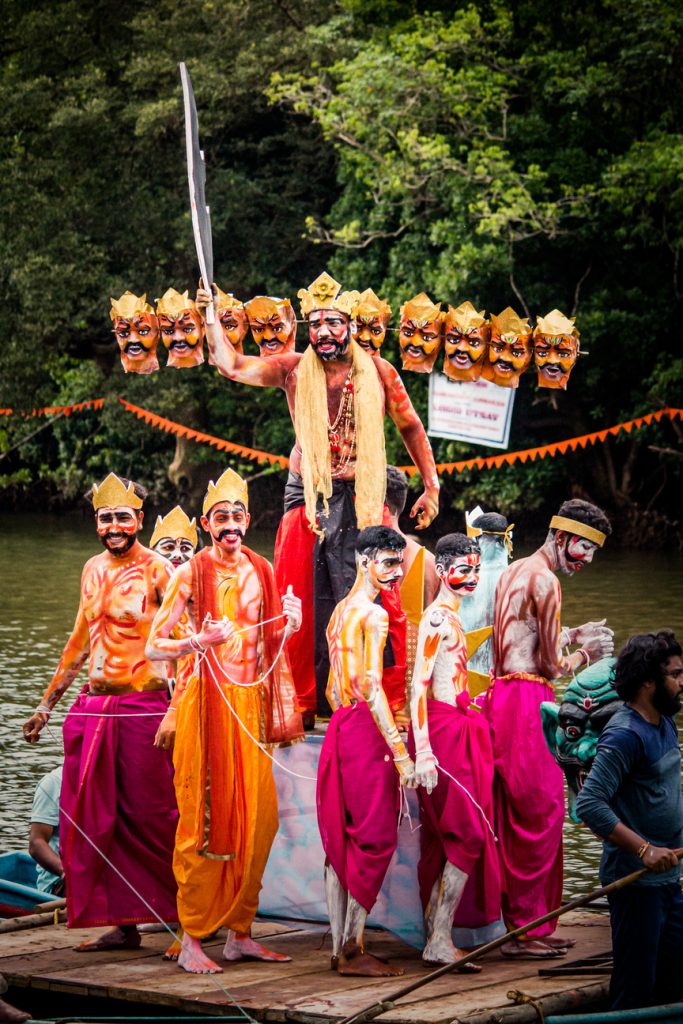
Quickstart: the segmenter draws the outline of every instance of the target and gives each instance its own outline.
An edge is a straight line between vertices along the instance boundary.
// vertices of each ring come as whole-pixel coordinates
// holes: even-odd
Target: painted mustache
[[[240,539],[244,539],[244,532],[236,528],[226,528],[219,533],[218,537],[218,541],[221,541],[227,537],[240,537]]]
[[[124,352],[128,355],[137,355],[145,353],[147,350],[141,342],[137,341],[130,341],[124,345]]]

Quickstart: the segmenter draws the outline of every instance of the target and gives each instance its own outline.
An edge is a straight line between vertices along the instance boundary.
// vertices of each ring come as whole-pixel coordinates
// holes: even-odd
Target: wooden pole
[[[647,873],[650,870],[644,867],[607,885],[582,896],[577,897],[531,922],[512,930],[480,947],[454,962],[442,966],[424,977],[404,986],[392,993],[385,999],[377,1002],[341,1020],[338,1024],[363,1024],[392,1009],[396,1001],[435,980],[480,958],[489,952],[498,948],[508,941],[524,934],[535,927],[559,917],[572,910],[588,905],[601,897],[626,887]],[[683,856],[683,848],[675,851],[679,861]]]

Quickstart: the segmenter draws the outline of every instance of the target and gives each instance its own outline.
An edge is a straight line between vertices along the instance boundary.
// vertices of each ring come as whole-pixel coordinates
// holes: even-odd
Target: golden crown
[[[203,504],[202,513],[206,516],[217,502],[227,501],[234,503],[240,502],[248,511],[248,491],[247,482],[231,469],[227,469],[220,477],[216,483],[210,480]]]
[[[384,301],[380,299],[370,287],[360,294],[357,307],[355,313],[356,318],[366,322],[375,318],[379,318],[387,321],[391,318],[392,311],[391,307]]]
[[[538,317],[536,326],[534,330],[534,337],[540,334],[551,337],[564,336],[568,335],[578,338],[580,334],[575,326],[575,318],[568,318],[557,309],[554,309],[544,317]]]
[[[427,323],[432,322],[441,323],[444,317],[440,304],[434,304],[426,293],[421,292],[405,303],[401,308],[400,314],[402,319],[408,319],[414,322],[419,326],[423,326]]]
[[[527,319],[522,320],[514,310],[510,307],[506,307],[500,314],[491,316],[493,331],[499,336],[511,334],[524,336],[530,334],[530,326]]]
[[[159,315],[165,315],[174,319],[183,311],[188,309],[195,310],[196,306],[194,301],[190,299],[188,289],[181,294],[172,288],[169,288],[160,299],[157,300],[156,313]]]
[[[245,308],[244,303],[236,298],[232,293],[224,293],[220,288],[216,287],[216,291],[215,306],[217,310],[230,309],[236,309],[241,310]]]
[[[172,538],[173,540],[186,539],[196,548],[198,543],[198,534],[196,526],[196,518],[190,519],[181,507],[178,505],[164,517],[158,516],[149,544],[152,548],[163,538]]]
[[[471,302],[466,301],[456,308],[449,305],[447,313],[445,317],[445,321],[448,326],[455,326],[465,333],[482,326],[488,324],[484,310],[478,312]]]
[[[111,306],[110,317],[113,322],[117,316],[130,320],[134,315],[145,314],[153,314],[154,310],[152,306],[146,303],[146,294],[138,296],[127,290],[119,299],[110,298]]]
[[[291,322],[293,318],[293,311],[290,300],[286,298],[282,299],[268,296],[256,296],[250,300],[244,305],[249,319],[264,322],[273,317],[278,316],[283,316]]]
[[[296,295],[299,299],[302,316],[306,317],[315,310],[326,309],[334,309],[350,317],[353,316],[360,296],[357,291],[341,292],[341,285],[332,278],[327,272],[322,272],[307,289],[300,289]]]
[[[95,510],[105,507],[114,507],[124,506],[136,509],[142,508],[143,500],[135,492],[132,481],[126,486],[120,478],[112,472],[98,485],[93,483],[92,494],[92,503]]]

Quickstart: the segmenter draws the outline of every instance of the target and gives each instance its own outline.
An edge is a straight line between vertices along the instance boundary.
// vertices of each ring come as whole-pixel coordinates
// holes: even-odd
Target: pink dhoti
[[[68,927],[133,924],[176,919],[176,886],[171,867],[177,818],[170,753],[153,747],[154,735],[169,704],[165,690],[115,695],[91,695],[83,690],[71,708],[63,726],[65,755],[60,807],[60,852],[65,869]],[[121,874],[121,878],[105,860],[102,853]],[[121,717],[88,717],[106,715]]]
[[[564,815],[563,773],[547,749],[541,725],[540,703],[554,700],[553,688],[538,677],[516,674],[494,680],[487,699],[486,712],[490,726],[495,768],[494,789],[495,823],[502,869],[502,904],[505,923],[510,927],[518,927],[543,915],[561,904],[563,876],[562,834]],[[554,932],[557,922],[553,920],[527,933],[531,938],[541,938]]]
[[[396,847],[399,805],[399,780],[391,751],[374,720],[366,703],[361,702],[334,711],[321,749],[317,786],[317,808],[319,828],[326,857],[346,891],[369,913],[375,903]]]
[[[427,909],[434,884],[441,877],[447,860],[470,877],[455,916],[454,925],[465,928],[477,928],[498,921],[500,916],[500,869],[493,829],[493,761],[488,724],[479,712],[464,709],[430,698],[426,704],[430,744],[439,765],[438,783],[430,795],[422,786],[418,790],[421,823],[418,877],[422,906]],[[414,741],[411,727],[408,749],[414,757]]]

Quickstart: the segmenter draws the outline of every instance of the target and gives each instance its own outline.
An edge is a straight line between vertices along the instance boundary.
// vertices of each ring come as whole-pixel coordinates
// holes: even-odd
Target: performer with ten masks
[[[503,916],[510,929],[525,924],[559,906],[562,898],[562,830],[564,807],[562,772],[549,752],[544,739],[540,709],[541,702],[554,699],[553,681],[613,652],[613,632],[601,622],[591,622],[575,629],[560,630],[561,592],[555,572],[571,575],[587,566],[612,531],[608,519],[599,508],[578,498],[565,502],[551,520],[549,533],[543,546],[532,555],[515,562],[502,573],[495,595],[493,684],[488,692],[487,715],[490,723],[495,767],[494,796],[503,882]],[[555,920],[531,930],[524,939],[509,941],[502,949],[503,955],[523,957],[551,957],[565,954],[571,940],[554,937]],[[581,647],[572,654],[563,654],[562,644],[579,643]]]
[[[158,920],[127,883],[126,878],[164,921],[175,919],[175,886],[171,866],[175,828],[177,821],[170,756],[153,745],[154,735],[167,707],[166,664],[149,662],[144,651],[153,618],[158,611],[171,573],[169,562],[140,544],[137,538],[143,519],[141,488],[110,474],[92,493],[96,527],[106,551],[90,559],[83,568],[79,614],[56,671],[36,711],[22,728],[27,742],[36,742],[52,711],[89,657],[88,683],[73,705],[63,725],[65,757],[61,795],[60,848],[66,879],[68,921],[71,928],[113,924],[113,930],[76,948],[82,951],[138,947],[141,941],[135,924]],[[92,839],[123,876],[114,873],[87,839]]]
[[[304,602],[304,619],[301,635],[291,643],[294,674],[301,706],[312,713],[317,703],[321,712],[326,707],[324,695],[329,666],[324,632],[335,605],[348,593],[356,575],[354,545],[357,529],[382,523],[386,465],[383,418],[386,411],[394,421],[426,487],[410,511],[421,530],[437,515],[439,485],[432,452],[424,429],[393,366],[379,357],[370,358],[352,339],[351,322],[359,296],[354,292],[341,293],[339,284],[323,272],[310,287],[299,291],[302,313],[308,320],[310,345],[305,353],[286,353],[264,359],[241,356],[224,343],[214,324],[206,329],[212,358],[222,375],[244,383],[284,389],[297,436],[285,496],[285,513],[276,544],[275,565],[279,588],[291,585]],[[196,296],[200,306],[206,304],[212,296],[201,289]]]
[[[173,862],[178,888],[178,915],[184,933],[177,963],[190,973],[215,973],[222,969],[203,952],[200,939],[226,925],[229,931],[222,958],[231,961],[247,958],[275,961],[290,959],[253,941],[249,932],[257,909],[261,880],[278,825],[277,802],[271,762],[262,746],[287,743],[302,737],[301,717],[295,710],[295,694],[283,645],[301,623],[300,599],[288,593],[280,603],[270,563],[242,544],[249,522],[247,484],[230,469],[206,491],[201,522],[213,543],[175,571],[150,633],[146,654],[155,661],[199,654],[197,670],[181,694],[177,691],[156,740],[164,748],[174,742],[175,785],[180,815]],[[200,630],[184,639],[171,639],[171,632],[192,600]]]
[[[498,856],[492,831],[493,807],[493,760],[488,725],[478,709],[471,706],[467,685],[467,645],[458,614],[461,599],[474,593],[478,584],[480,559],[477,541],[458,533],[442,537],[436,545],[435,564],[441,587],[435,600],[424,612],[419,628],[417,652],[411,690],[411,730],[408,749],[415,758],[415,771],[419,792],[421,826],[418,871],[421,900],[425,911],[426,941],[422,959],[431,963],[455,963],[463,954],[452,942],[451,929],[469,879],[468,913],[457,923],[476,928],[499,920],[500,888]],[[472,964],[467,970],[481,970]]]
[[[414,765],[399,734],[382,686],[382,657],[388,630],[388,614],[375,601],[379,593],[399,587],[405,539],[393,530],[380,526],[363,529],[356,540],[357,579],[350,593],[336,606],[327,630],[330,655],[330,672],[327,698],[334,711],[324,739],[319,762],[317,792],[318,823],[326,856],[325,882],[332,937],[332,968],[345,975],[392,976],[403,973],[365,951],[363,940],[365,921],[375,902],[397,844],[399,784],[414,786]]]

